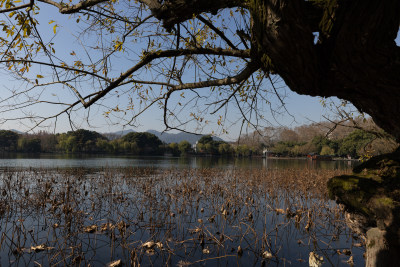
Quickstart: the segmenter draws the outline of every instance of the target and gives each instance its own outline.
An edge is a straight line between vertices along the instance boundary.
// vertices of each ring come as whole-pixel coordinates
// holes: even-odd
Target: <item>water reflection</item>
[[[50,154],[3,154],[0,159],[0,167],[25,167],[48,168],[59,168],[82,167],[92,168],[115,167],[138,167],[175,168],[223,168],[268,169],[285,169],[289,168],[302,169],[322,169],[326,170],[345,169],[350,169],[354,167],[357,162],[351,161],[315,161],[304,159],[258,158],[237,158],[215,157],[152,157],[122,156],[80,155]]]
[[[25,169],[0,171],[0,266],[90,266],[104,266],[108,263],[121,260],[125,266],[305,266],[311,252],[323,256],[326,266],[343,266],[350,256],[357,265],[363,265],[364,244],[346,226],[341,209],[332,201],[327,198],[326,182],[329,178],[347,172],[338,170],[309,170],[299,171],[293,168],[285,170],[273,169],[223,169],[219,168],[195,169],[117,168],[101,170],[79,168],[75,169]],[[194,162],[185,158],[184,164]]]

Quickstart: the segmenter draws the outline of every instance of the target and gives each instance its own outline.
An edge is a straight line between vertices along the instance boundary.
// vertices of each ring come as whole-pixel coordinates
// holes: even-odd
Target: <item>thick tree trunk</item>
[[[271,68],[281,76],[293,91],[302,94],[327,97],[334,96],[350,101],[361,111],[368,113],[377,124],[400,141],[400,104],[400,52],[394,41],[396,37],[400,21],[400,1],[395,0],[379,1],[328,1],[321,16],[319,27],[320,40],[315,44],[313,35],[314,25],[310,24],[308,13],[310,7],[300,0],[252,0],[250,7],[254,21],[253,32],[253,42],[258,48],[259,52],[269,57],[272,64],[266,68]]]

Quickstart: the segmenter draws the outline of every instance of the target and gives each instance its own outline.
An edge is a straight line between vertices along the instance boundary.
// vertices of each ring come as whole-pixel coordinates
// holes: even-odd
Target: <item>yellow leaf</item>
[[[37,77],[38,78],[44,78],[42,75],[38,74]]]
[[[56,33],[56,28],[58,27],[57,23],[55,26],[54,24],[53,31],[55,35]]]

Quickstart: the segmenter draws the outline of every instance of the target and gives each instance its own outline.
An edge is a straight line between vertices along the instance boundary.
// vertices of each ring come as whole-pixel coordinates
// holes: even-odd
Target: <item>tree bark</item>
[[[147,5],[151,10],[154,16],[163,21],[163,25],[168,31],[176,24],[185,21],[194,17],[194,16],[204,12],[215,13],[220,9],[225,8],[237,7],[246,5],[246,1],[240,0],[216,0],[218,1],[210,0],[170,0],[164,1],[161,5],[159,0],[141,0],[139,1]]]
[[[324,12],[331,12],[331,17],[328,22],[321,13],[320,32],[320,41],[314,45],[312,30],[312,25],[308,24],[305,2],[297,0],[278,1],[254,0],[251,6],[251,10],[254,19],[253,34],[256,44],[261,52],[271,59],[272,67],[285,81],[290,89],[300,94],[327,97],[335,96],[349,101],[361,111],[368,113],[380,127],[400,141],[400,120],[398,115],[400,111],[400,64],[399,49],[394,42],[399,27],[400,1],[329,1],[332,5],[328,4]]]

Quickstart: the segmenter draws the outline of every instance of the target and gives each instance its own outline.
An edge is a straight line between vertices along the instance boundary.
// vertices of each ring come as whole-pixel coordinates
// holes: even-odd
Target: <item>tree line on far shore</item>
[[[187,141],[182,141],[178,143],[165,144],[154,134],[146,132],[132,132],[120,137],[109,138],[97,132],[83,129],[74,131],[70,131],[66,133],[53,134],[42,131],[34,134],[19,134],[13,131],[7,130],[0,130],[0,152],[7,152],[42,153],[69,153],[74,154],[78,153],[93,154],[109,153],[114,154],[145,155],[162,155],[166,153],[174,155],[185,155],[193,152],[192,145]]]
[[[312,153],[323,155],[360,157],[381,154],[390,152],[397,148],[398,144],[389,138],[377,138],[373,131],[357,129],[346,127],[336,127],[334,134],[325,135],[327,124],[323,127],[319,124],[310,124],[291,129],[284,127],[275,128],[273,127],[265,128],[261,131],[242,135],[238,141],[230,143],[223,141],[214,140],[211,135],[202,136],[194,146],[187,141],[182,141],[178,143],[164,143],[154,134],[147,132],[132,132],[123,136],[117,137],[106,136],[94,131],[82,129],[65,133],[53,134],[42,131],[34,134],[19,134],[13,131],[5,130],[0,130],[0,152],[47,153],[75,153],[98,154],[154,155],[171,155],[175,156],[198,155],[213,155],[247,157],[252,156],[261,156],[266,150],[274,156],[291,157],[300,157]]]
[[[223,155],[233,155],[234,151],[231,144],[224,141],[215,141],[211,135],[206,135],[200,138],[195,146],[185,140],[178,143],[164,143],[154,134],[147,132],[132,132],[120,137],[103,135],[97,132],[83,129],[74,131],[70,131],[66,133],[52,134],[43,131],[33,134],[19,134],[13,131],[7,130],[0,130],[0,152],[7,152],[40,153],[60,153],[77,154],[81,153],[90,154],[100,154],[104,153],[111,154],[144,155],[162,155],[167,154],[175,156],[182,156],[192,154]]]
[[[266,150],[274,156],[299,157],[314,153],[321,155],[326,155],[357,158],[362,157],[368,157],[393,152],[399,145],[394,138],[387,134],[381,129],[370,119],[363,119],[359,118],[343,123],[328,121],[306,125],[302,125],[294,128],[280,127],[267,127],[256,132],[245,134],[240,137],[240,143],[244,146],[251,148],[251,153],[256,154],[260,154]]]

